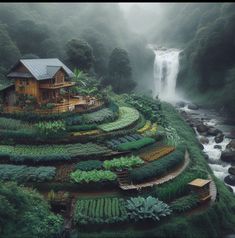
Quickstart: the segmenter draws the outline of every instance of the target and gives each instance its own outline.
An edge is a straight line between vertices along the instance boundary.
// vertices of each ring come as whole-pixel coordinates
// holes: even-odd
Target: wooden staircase
[[[117,176],[117,179],[119,183],[120,188],[131,185],[131,179],[130,181],[129,171],[127,170],[123,170],[125,171],[118,171],[116,172]]]

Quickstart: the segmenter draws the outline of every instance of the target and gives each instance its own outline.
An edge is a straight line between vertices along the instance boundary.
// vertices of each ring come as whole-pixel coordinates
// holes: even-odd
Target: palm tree
[[[86,82],[88,77],[88,75],[82,71],[76,68],[74,70],[74,75],[75,75],[73,79],[78,85],[82,86],[86,86]]]

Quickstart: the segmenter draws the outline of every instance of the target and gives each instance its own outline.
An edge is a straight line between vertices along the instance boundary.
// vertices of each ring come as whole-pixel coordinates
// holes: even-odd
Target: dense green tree
[[[49,30],[47,26],[48,25],[35,23],[34,21],[28,20],[23,20],[15,24],[12,29],[12,33],[11,34],[14,39],[15,40],[17,45],[21,52],[21,53],[26,54],[31,53],[36,54],[43,57],[43,55],[40,50],[41,43],[50,36]],[[29,39],[31,40],[26,40]]]
[[[50,212],[48,204],[44,201],[42,196],[32,190],[21,187],[14,183],[6,183],[4,184],[0,183],[0,237],[5,238],[39,238],[52,238],[59,233],[61,228],[62,222],[62,218]]]
[[[112,51],[112,52],[109,58],[108,71],[108,75],[104,81],[105,86],[106,85],[111,85],[114,91],[118,93],[128,92],[132,90],[136,85],[136,84],[132,79],[132,71],[128,54],[124,49],[116,48]]]
[[[88,72],[91,68],[94,60],[93,51],[90,45],[85,41],[81,39],[73,39],[67,43],[66,47],[66,51],[68,58],[70,62],[73,67],[77,67],[81,70]]]
[[[4,25],[0,24],[0,64],[1,67],[7,68],[14,64],[20,57],[20,51],[10,37],[8,33],[6,25]]]

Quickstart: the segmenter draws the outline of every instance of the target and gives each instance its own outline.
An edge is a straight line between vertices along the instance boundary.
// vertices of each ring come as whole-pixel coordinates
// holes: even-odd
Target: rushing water
[[[154,97],[158,96],[161,99],[165,101],[170,101],[168,102],[174,101],[177,97],[175,87],[176,89],[176,81],[179,69],[179,56],[180,50],[178,49],[155,49],[154,51],[155,55],[154,70]]]
[[[177,101],[187,101],[178,96],[176,90],[176,82],[179,69],[179,55],[181,50],[177,49],[173,49],[157,48],[154,45],[149,47],[154,51],[155,55],[154,68],[154,97],[158,96],[161,100],[169,102],[174,105]],[[226,134],[231,130],[231,127],[224,122],[224,118],[216,112],[212,110],[190,110],[187,105],[180,109],[186,112],[192,116],[197,119],[203,118],[203,122],[205,125],[212,126],[216,128],[221,130],[225,136],[224,140],[218,144],[214,141],[214,136],[206,136],[210,143],[202,145],[205,146],[203,150],[208,156],[208,163],[214,173],[219,179],[223,180],[229,174],[228,169],[231,165],[231,164],[221,161],[220,157],[223,150],[225,150],[226,146],[231,140],[228,138],[226,138]],[[198,139],[202,136],[197,132],[196,128],[194,128]],[[220,149],[213,147],[216,145],[220,145],[222,147]],[[235,193],[235,186],[231,186]]]
[[[223,141],[222,142],[217,144],[214,139],[216,137],[212,136],[206,136],[209,141],[209,143],[207,144],[203,144],[204,148],[203,150],[208,156],[208,163],[213,172],[214,172],[215,176],[223,181],[225,177],[229,175],[228,170],[231,165],[230,163],[225,162],[220,159],[222,151],[226,150],[226,145],[232,140],[226,137],[226,135],[228,135],[230,131],[234,129],[235,127],[234,125],[227,125],[225,121],[224,120],[223,116],[219,115],[219,113],[213,110],[205,110],[201,109],[197,110],[189,110],[187,104],[186,106],[180,109],[181,110],[186,112],[196,119],[200,119],[203,118],[203,123],[208,126],[212,126],[216,128],[221,130],[225,136]],[[198,139],[200,139],[201,135],[197,132],[196,128],[194,128],[195,131]],[[233,189],[233,190],[235,194],[235,186],[228,185]],[[221,148],[214,148],[215,144],[221,146]]]

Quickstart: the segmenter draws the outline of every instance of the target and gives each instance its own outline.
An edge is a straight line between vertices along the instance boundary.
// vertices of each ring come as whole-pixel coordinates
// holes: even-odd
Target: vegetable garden
[[[14,181],[27,186],[35,187],[44,194],[49,202],[61,201],[67,203],[71,197],[75,205],[72,220],[75,230],[82,226],[86,231],[92,223],[95,227],[100,225],[117,224],[135,223],[140,221],[147,222],[155,222],[157,227],[161,220],[165,220],[176,214],[181,214],[199,205],[198,197],[194,194],[190,194],[186,184],[196,177],[206,178],[207,174],[199,170],[194,173],[192,171],[193,164],[177,177],[171,181],[164,183],[156,187],[148,187],[148,195],[143,192],[137,196],[137,187],[143,183],[162,178],[183,165],[185,161],[185,152],[187,148],[184,141],[166,118],[162,108],[161,102],[142,96],[132,94],[123,96],[121,103],[113,102],[96,111],[79,114],[67,113],[59,115],[44,116],[23,114],[19,115],[1,115],[0,120],[0,181]],[[133,191],[122,191],[123,184],[136,187]],[[105,193],[113,193],[112,197]],[[112,188],[106,185],[111,184]]]

